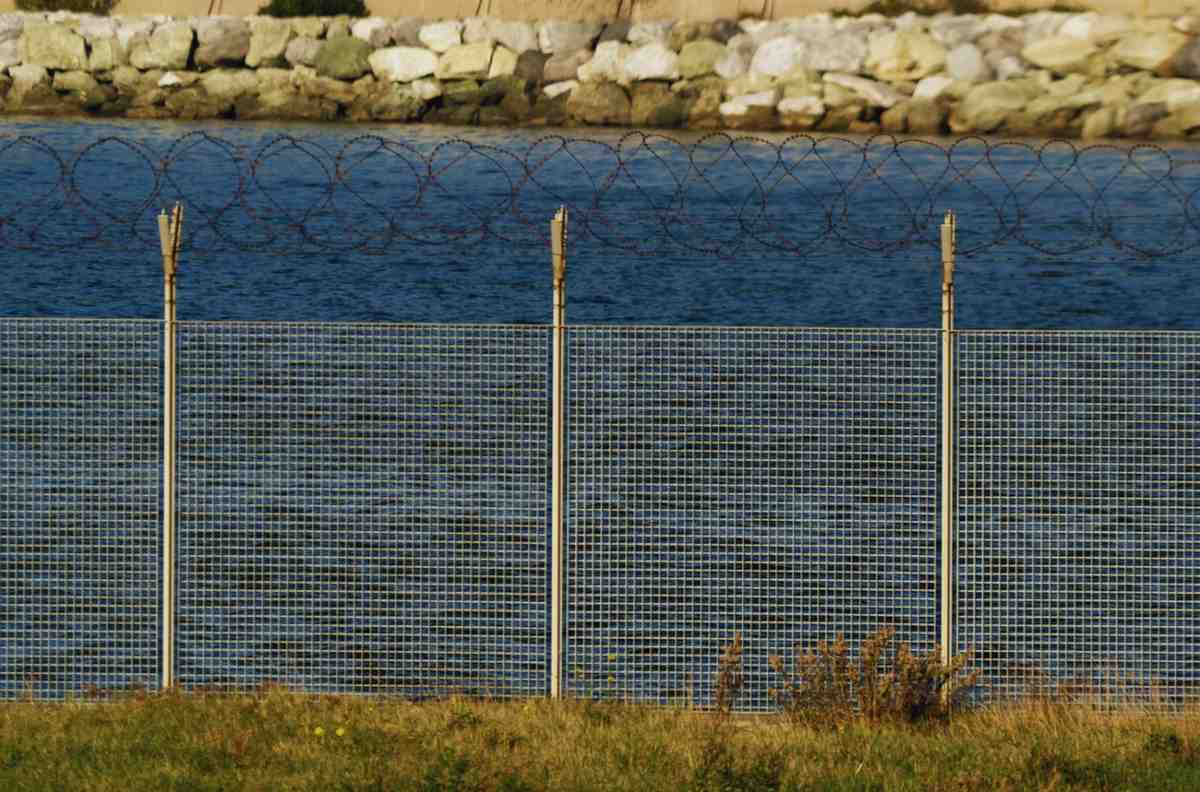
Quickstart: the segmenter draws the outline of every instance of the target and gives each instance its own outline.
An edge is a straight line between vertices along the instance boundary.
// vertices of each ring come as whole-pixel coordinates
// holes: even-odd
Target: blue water
[[[0,142],[0,180],[17,188],[0,197],[0,248],[7,287],[0,291],[0,316],[161,317],[161,279],[155,213],[179,199],[188,212],[179,294],[180,319],[348,320],[401,322],[542,323],[549,319],[547,222],[560,203],[573,208],[568,317],[572,323],[609,323],[930,327],[939,324],[938,224],[947,208],[959,215],[958,322],[970,328],[1194,328],[1200,284],[1191,274],[1198,232],[1195,191],[1200,183],[1196,149],[940,140],[894,145],[890,139],[725,138],[683,134],[677,141],[593,129],[562,132],[592,140],[566,143],[547,130],[458,130],[439,127],[142,123],[6,122]]]

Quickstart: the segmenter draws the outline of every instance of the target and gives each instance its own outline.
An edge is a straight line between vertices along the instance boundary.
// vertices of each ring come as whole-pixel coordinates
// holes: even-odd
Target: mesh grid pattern
[[[547,687],[548,331],[543,327],[183,323],[180,327],[179,489],[177,673],[182,684],[246,687],[271,679],[300,689],[423,696],[455,692],[496,695],[543,694]]]
[[[1064,685],[1111,700],[1159,695],[1196,700],[1200,668],[1200,418],[1200,333],[960,332],[959,337],[959,501],[956,547],[957,649],[972,646],[993,694],[1007,695]]]
[[[30,694],[43,699],[82,694],[90,686],[105,689],[155,685],[158,665],[161,444],[161,322],[127,320],[46,320],[0,319],[0,556],[0,699]]]
[[[573,695],[711,706],[718,653],[738,629],[743,633],[746,688],[738,706],[752,710],[770,709],[768,688],[779,683],[766,658],[774,652],[790,659],[796,644],[808,648],[843,631],[854,649],[865,635],[881,625],[897,626],[897,637],[926,652],[937,638],[937,554],[938,336],[937,331],[578,327],[568,330],[568,428],[566,685]]]

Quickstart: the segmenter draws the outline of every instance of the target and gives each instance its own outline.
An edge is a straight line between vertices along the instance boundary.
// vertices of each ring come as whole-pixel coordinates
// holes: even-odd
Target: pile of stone
[[[550,21],[535,24],[480,18],[456,20],[313,18],[110,18],[56,14],[0,14],[0,95],[10,113],[89,113],[137,118],[215,118],[433,122],[482,125],[575,124],[672,128],[934,134],[993,133],[1092,137],[1182,137],[1200,133],[1200,17],[1150,18],[1043,12],[1020,17],[997,15],[814,16],[776,21],[598,23]]]

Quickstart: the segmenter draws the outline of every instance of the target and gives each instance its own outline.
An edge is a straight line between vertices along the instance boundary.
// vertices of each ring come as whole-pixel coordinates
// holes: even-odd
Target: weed
[[[1163,753],[1177,755],[1182,751],[1182,744],[1178,733],[1173,729],[1165,727],[1155,727],[1145,739],[1144,748],[1145,752],[1157,754]]]
[[[769,752],[765,754],[736,757],[727,742],[708,742],[702,754],[702,758],[693,775],[689,788],[698,792],[767,792],[781,789],[785,764],[783,756],[778,752]]]
[[[742,637],[740,631],[735,633],[733,641],[724,647],[718,662],[718,669],[715,681],[715,706],[718,713],[728,715],[732,710],[744,686],[745,681],[742,664]]]
[[[852,663],[844,636],[839,634],[834,642],[818,641],[816,651],[797,652],[792,669],[788,669],[781,656],[770,656],[770,665],[783,679],[782,687],[770,690],[770,694],[792,721],[816,728],[839,729],[859,717],[870,723],[890,723],[911,724],[944,720],[961,707],[966,695],[978,682],[980,671],[964,672],[971,655],[969,650],[952,658],[948,664],[941,662],[939,646],[924,655],[914,654],[906,642],[900,642],[887,662],[888,670],[881,667],[895,633],[894,627],[880,628],[863,640],[858,664]]]
[[[471,710],[459,702],[454,702],[458,705],[452,707],[448,714],[446,727],[448,732],[463,729],[470,729],[481,725],[482,721],[481,717]]]
[[[422,792],[458,792],[465,788],[468,774],[470,769],[470,763],[468,759],[460,755],[452,748],[446,748],[439,756],[436,762],[427,768],[423,778]]]

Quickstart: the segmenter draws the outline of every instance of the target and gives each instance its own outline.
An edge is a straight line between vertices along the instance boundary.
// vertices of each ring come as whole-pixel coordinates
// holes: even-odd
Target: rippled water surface
[[[939,322],[937,227],[945,210],[956,210],[959,226],[958,324],[978,328],[1195,328],[1200,285],[1191,275],[1197,242],[1195,150],[941,140],[893,145],[891,140],[732,139],[684,134],[678,142],[602,130],[567,131],[590,140],[565,143],[553,131],[302,125],[74,123],[8,122],[0,163],[5,185],[21,185],[0,197],[0,253],[6,273],[0,315],[160,317],[160,264],[154,215],[164,205],[183,199],[189,215],[180,282],[179,318],[539,323],[549,320],[547,221],[560,203],[573,209],[568,315],[572,323],[610,323],[933,327]]]

